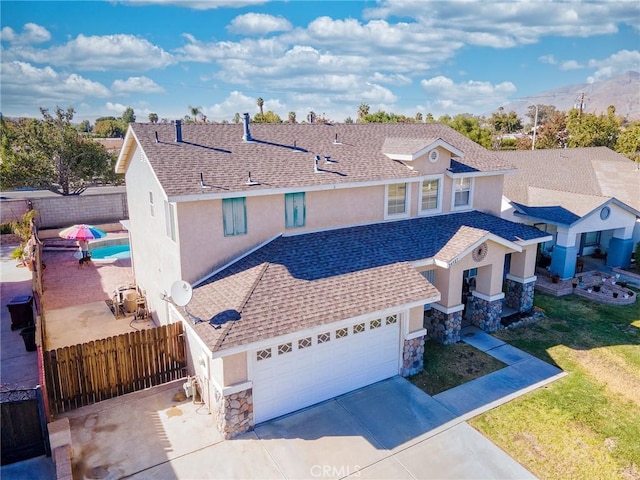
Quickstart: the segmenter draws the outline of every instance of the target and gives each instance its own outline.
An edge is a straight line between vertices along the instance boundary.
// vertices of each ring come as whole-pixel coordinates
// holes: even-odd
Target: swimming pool
[[[131,257],[130,246],[128,243],[123,245],[113,245],[95,248],[90,250],[92,260],[111,260],[129,258]]]

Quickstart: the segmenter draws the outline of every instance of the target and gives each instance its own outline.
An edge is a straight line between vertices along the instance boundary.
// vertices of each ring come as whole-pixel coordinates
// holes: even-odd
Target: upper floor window
[[[285,224],[286,228],[290,228],[305,227],[305,192],[300,193],[295,193],[285,194]]]
[[[176,240],[175,215],[175,204],[170,203],[165,200],[165,215],[166,233],[169,238],[174,241]]]
[[[387,216],[399,216],[408,214],[408,187],[406,183],[400,183],[398,184],[391,184],[387,186]]]
[[[441,189],[440,187],[441,183],[440,178],[424,179],[422,185],[420,211],[422,213],[435,213],[441,211]]]
[[[462,208],[471,206],[471,178],[467,177],[465,178],[458,178],[454,180],[454,208]]]
[[[223,215],[224,235],[227,236],[243,235],[247,233],[246,208],[245,196],[240,198],[222,199]]]

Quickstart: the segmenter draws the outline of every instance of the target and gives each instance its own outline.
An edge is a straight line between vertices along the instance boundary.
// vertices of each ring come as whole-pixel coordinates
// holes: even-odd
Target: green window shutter
[[[304,227],[305,225],[306,214],[305,197],[305,192],[285,194],[285,224],[286,228],[291,228]]]
[[[247,233],[246,210],[246,205],[245,198],[223,199],[222,203],[223,211],[223,221],[224,235],[227,236],[243,235]]]

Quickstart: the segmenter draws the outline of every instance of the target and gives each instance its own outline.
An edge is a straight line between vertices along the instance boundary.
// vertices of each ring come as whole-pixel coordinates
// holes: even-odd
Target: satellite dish
[[[170,291],[171,297],[175,303],[179,306],[183,306],[187,305],[190,301],[193,293],[191,285],[187,282],[182,280],[178,280],[172,284]]]

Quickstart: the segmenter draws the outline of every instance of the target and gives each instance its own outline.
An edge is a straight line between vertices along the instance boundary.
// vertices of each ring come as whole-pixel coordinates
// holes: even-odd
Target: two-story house
[[[538,229],[500,218],[504,174],[513,171],[511,165],[450,128],[440,124],[249,124],[248,113],[243,124],[131,124],[115,170],[125,173],[130,215],[130,238],[136,281],[143,288],[156,323],[184,322],[187,335],[190,373],[196,376],[203,399],[217,416],[220,429],[230,437],[258,423],[395,375],[409,376],[421,370],[426,336],[446,344],[459,341],[463,318],[490,332],[499,328],[503,305],[520,312],[532,309],[537,244],[552,238]],[[179,280],[191,285],[185,295],[188,303],[167,297]]]

